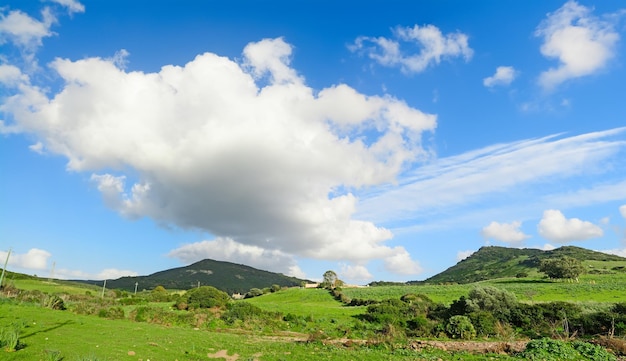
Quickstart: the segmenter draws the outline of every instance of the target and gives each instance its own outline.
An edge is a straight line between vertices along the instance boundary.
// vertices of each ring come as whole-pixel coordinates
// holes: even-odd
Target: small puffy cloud
[[[517,221],[509,223],[500,223],[493,221],[488,226],[484,227],[481,231],[481,235],[486,239],[491,239],[506,243],[517,245],[519,245],[526,239],[531,237],[525,234],[520,230],[521,222]]]
[[[29,148],[32,151],[39,154],[43,154],[44,152],[43,142],[38,142],[37,143],[30,145]]]
[[[593,223],[575,218],[568,219],[558,210],[545,210],[543,216],[539,223],[538,228],[539,234],[544,238],[557,243],[567,243],[573,241],[585,240],[603,236],[603,230]]]
[[[67,8],[69,13],[71,14],[76,13],[81,13],[85,11],[85,8],[83,4],[76,0],[49,0]]]
[[[0,44],[5,43],[9,41],[20,47],[32,50],[42,44],[42,38],[53,36],[53,32],[49,29],[56,19],[49,8],[45,8],[42,12],[42,20],[38,20],[19,10],[10,11],[8,14],[0,13]]]
[[[614,30],[614,24],[610,21],[597,18],[591,15],[592,10],[574,1],[569,1],[555,12],[550,14],[539,26],[536,30],[535,35],[543,38],[543,43],[540,50],[545,57],[559,60],[559,65],[544,72],[540,75],[539,82],[542,87],[549,90],[570,79],[593,74],[605,67],[608,61],[613,57],[615,45],[619,39],[619,33]]]
[[[462,57],[465,61],[469,61],[473,55],[473,50],[469,47],[467,35],[459,32],[444,35],[439,28],[433,25],[422,26],[416,25],[412,27],[396,27],[393,32],[393,38],[359,36],[349,48],[351,51],[363,53],[381,65],[391,67],[400,67],[404,73],[418,73],[423,71],[429,66],[438,64],[443,60],[458,57]],[[413,54],[402,50],[404,43],[409,47],[416,47],[420,49],[419,53]]]
[[[515,79],[517,71],[511,66],[499,66],[496,70],[495,74],[489,77],[483,78],[483,85],[490,88],[496,86],[501,85],[505,86],[510,84]]]
[[[47,267],[48,261],[51,256],[50,253],[41,249],[33,248],[23,254],[15,253],[11,253],[8,265],[19,268],[22,268],[28,270],[45,270]],[[8,252],[4,252],[0,251],[0,259],[3,264]]]
[[[66,156],[68,170],[92,173],[91,179],[102,195],[105,204],[131,220],[147,216],[158,222],[186,229],[198,229],[236,243],[240,257],[260,248],[267,255],[290,260],[281,270],[295,275],[298,271],[290,257],[303,257],[363,264],[376,258],[403,274],[416,272],[419,268],[405,249],[385,245],[394,236],[390,230],[354,217],[359,199],[352,193],[355,189],[394,182],[399,174],[410,164],[428,157],[429,153],[422,145],[422,134],[436,129],[436,115],[424,113],[391,96],[367,96],[344,84],[334,85],[314,91],[290,64],[292,46],[280,38],[250,43],[244,48],[244,61],[238,62],[210,53],[201,54],[183,66],[165,65],[157,73],[129,72],[123,69],[122,52],[112,58],[58,59],[49,64],[64,83],[57,94],[49,94],[34,85],[23,85],[0,107],[0,111],[13,115],[11,124],[0,124],[0,131],[32,134],[48,153]],[[233,244],[223,241],[203,246]]]
[[[343,264],[341,266],[341,270],[339,274],[340,279],[344,280],[359,281],[368,281],[374,278],[373,276],[364,265],[349,265]]]
[[[549,243],[547,243],[543,245],[540,249],[544,251],[548,251],[553,250],[556,248],[555,246]]]
[[[456,258],[457,262],[461,261],[471,256],[471,255],[476,252],[471,250],[466,250],[464,251],[458,251],[457,254]]]
[[[622,216],[622,217],[626,219],[626,205],[623,205],[619,207],[619,210]]]

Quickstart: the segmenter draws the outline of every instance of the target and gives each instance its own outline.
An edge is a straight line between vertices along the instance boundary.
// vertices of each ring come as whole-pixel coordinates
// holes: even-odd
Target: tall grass
[[[6,351],[10,352],[17,351],[20,347],[20,333],[22,325],[18,323],[13,323],[12,325],[6,326],[0,329],[0,347]]]

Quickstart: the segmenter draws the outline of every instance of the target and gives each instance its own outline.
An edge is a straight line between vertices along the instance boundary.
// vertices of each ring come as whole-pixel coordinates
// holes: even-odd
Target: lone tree
[[[322,287],[330,289],[334,289],[336,286],[338,281],[338,277],[336,273],[331,270],[327,270],[323,275],[323,281],[321,285]]]
[[[551,258],[542,260],[540,264],[539,271],[545,273],[549,278],[564,279],[575,279],[578,283],[578,278],[585,270],[581,261],[572,257],[565,256],[557,258]]]

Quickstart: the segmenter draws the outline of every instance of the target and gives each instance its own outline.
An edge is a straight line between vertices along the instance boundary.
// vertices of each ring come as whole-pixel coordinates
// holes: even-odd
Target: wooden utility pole
[[[104,295],[106,287],[106,280],[105,278],[102,291],[101,298],[104,298]]]
[[[2,288],[5,274],[6,269],[10,255],[12,250],[10,249],[9,249],[4,265],[2,272],[0,275],[0,288]]]

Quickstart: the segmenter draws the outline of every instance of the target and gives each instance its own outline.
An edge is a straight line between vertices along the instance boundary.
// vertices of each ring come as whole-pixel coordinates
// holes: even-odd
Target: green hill
[[[261,288],[270,287],[275,284],[281,286],[299,286],[304,281],[309,281],[257,269],[248,266],[226,262],[205,259],[188,266],[161,271],[147,276],[125,277],[113,280],[107,280],[107,288],[134,291],[136,282],[139,290],[150,289],[160,285],[168,289],[186,290],[201,285],[209,285],[229,293],[246,293],[252,288]],[[103,281],[77,281],[102,285]]]
[[[522,249],[492,246],[482,247],[469,257],[444,271],[423,281],[411,281],[410,284],[425,283],[437,284],[442,283],[469,283],[498,278],[509,277],[514,277],[519,274],[524,273],[530,276],[538,275],[538,268],[542,259],[568,256],[581,260],[590,272],[615,272],[626,269],[626,258],[594,251],[572,246],[566,246],[548,251],[544,251],[537,249]]]

